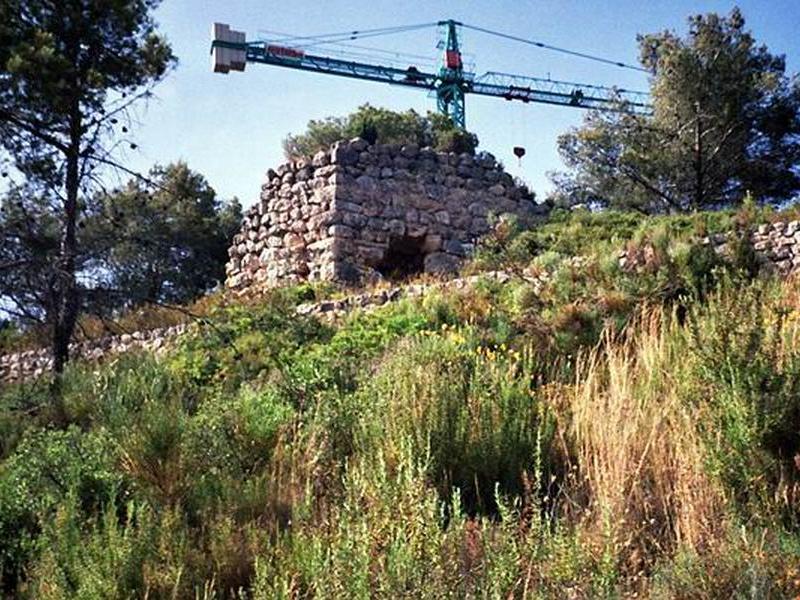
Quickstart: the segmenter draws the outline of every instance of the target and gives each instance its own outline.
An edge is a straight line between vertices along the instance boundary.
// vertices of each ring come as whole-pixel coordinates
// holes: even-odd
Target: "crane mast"
[[[589,109],[648,115],[652,111],[647,94],[615,88],[494,72],[488,72],[478,76],[465,69],[458,32],[462,24],[452,19],[436,23],[442,31],[438,47],[443,51],[439,70],[424,71],[411,64],[407,68],[339,58],[310,52],[302,46],[260,40],[248,43],[244,32],[231,30],[227,24],[215,23],[212,28],[212,68],[216,72],[244,71],[247,63],[259,63],[292,69],[385,83],[425,90],[435,96],[438,111],[448,116],[458,128],[466,128],[465,96],[471,94],[500,98],[510,101],[530,102]]]
[[[458,40],[457,27],[460,23],[451,20],[438,23],[440,27],[444,28],[445,33],[444,40],[444,55],[436,86],[437,108],[443,114],[448,115],[456,126],[464,129],[466,124],[465,101],[465,94],[467,86],[467,81],[465,77],[462,58]]]

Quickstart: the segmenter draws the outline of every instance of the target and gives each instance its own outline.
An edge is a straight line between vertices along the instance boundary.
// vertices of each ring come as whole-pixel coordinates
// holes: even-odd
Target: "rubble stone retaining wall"
[[[253,285],[272,286],[306,280],[323,280],[357,284],[408,272],[452,273],[471,251],[477,238],[488,232],[490,215],[512,214],[525,221],[548,214],[547,206],[536,204],[527,188],[517,185],[490,154],[457,154],[437,152],[414,145],[372,145],[359,138],[334,144],[329,150],[317,153],[312,159],[287,163],[268,171],[259,203],[246,214],[241,232],[234,239],[227,268],[227,287],[241,291]]]
[[[792,273],[800,268],[800,221],[791,221],[760,225],[751,235],[751,241],[754,249],[763,262],[776,270],[779,274],[787,275]],[[715,244],[715,249],[719,252],[725,252],[727,248],[727,241],[725,236],[718,236],[708,242]]]
[[[750,234],[750,241],[763,269],[768,272],[772,272],[782,276],[788,276],[800,270],[800,221],[776,222],[757,226]],[[636,252],[623,251],[619,257],[621,266],[626,269],[633,270],[643,266],[648,262],[647,249],[637,249]],[[717,253],[724,256],[729,252],[730,234],[717,234],[702,239],[703,244],[712,246]]]
[[[135,350],[158,352],[167,346],[168,342],[185,331],[188,326],[184,324],[170,327],[113,336],[71,344],[70,352],[73,357],[89,361],[98,361],[109,356]],[[0,355],[0,381],[14,381],[35,378],[49,371],[52,365],[49,348],[40,348],[18,353]]]

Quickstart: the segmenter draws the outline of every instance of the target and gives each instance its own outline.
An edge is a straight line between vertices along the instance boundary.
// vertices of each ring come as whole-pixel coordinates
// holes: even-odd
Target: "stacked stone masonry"
[[[253,286],[271,286],[307,280],[323,280],[354,284],[370,282],[380,278],[417,272],[440,274],[452,273],[473,249],[476,240],[489,231],[491,215],[510,214],[527,221],[547,214],[547,206],[536,204],[527,188],[517,185],[490,154],[457,154],[437,152],[412,145],[372,145],[358,138],[334,144],[329,151],[318,152],[312,159],[287,163],[268,171],[259,202],[247,214],[241,231],[234,239],[227,268],[227,287],[240,290]]]
[[[800,271],[800,221],[778,222],[759,225],[750,233],[750,242],[760,262],[761,268],[767,273],[773,273],[783,276],[788,276]],[[623,268],[630,270],[635,270],[648,263],[647,249],[638,249],[633,253],[624,250],[619,257],[620,263]],[[701,240],[703,244],[712,246],[717,253],[722,256],[727,255],[730,249],[729,242],[729,235],[723,233],[706,237]]]
[[[751,235],[751,240],[754,249],[763,262],[770,265],[781,275],[788,275],[800,269],[800,221],[791,221],[760,225]],[[725,236],[719,236],[712,241],[718,252],[723,252],[727,249]]]
[[[77,359],[95,362],[114,355],[136,350],[159,352],[166,348],[169,342],[186,330],[187,325],[177,325],[175,326],[106,337],[74,343],[70,345],[70,354]],[[35,378],[50,370],[52,362],[49,348],[40,348],[18,353],[0,355],[0,381],[14,381]]]

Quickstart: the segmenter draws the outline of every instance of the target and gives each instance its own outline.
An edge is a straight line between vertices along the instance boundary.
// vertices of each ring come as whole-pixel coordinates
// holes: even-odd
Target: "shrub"
[[[692,350],[697,359],[697,378],[705,384],[697,398],[709,416],[700,424],[704,433],[711,441],[713,466],[730,486],[740,501],[763,500],[763,494],[779,489],[786,495],[787,508],[796,513],[798,509],[795,472],[800,445],[796,424],[800,418],[800,356],[794,344],[797,333],[797,322],[775,296],[776,283],[755,282],[744,287],[735,281],[716,293],[707,306],[697,306],[691,324]]]
[[[495,486],[504,494],[521,494],[526,473],[532,477],[537,470],[547,469],[551,423],[531,384],[533,377],[541,367],[529,353],[477,345],[467,330],[445,328],[442,336],[432,333],[403,345],[381,365],[381,376],[364,392],[366,416],[363,421],[364,430],[358,443],[362,452],[381,452],[389,464],[408,442],[415,457],[429,457],[428,471],[443,498],[448,498],[454,488],[460,490],[465,508],[470,512],[492,513],[496,511]]]
[[[73,502],[76,510],[90,514],[121,488],[121,476],[114,468],[115,447],[109,437],[102,432],[84,433],[74,426],[64,431],[35,431],[27,434],[11,456],[4,461],[0,470],[0,539],[4,540],[0,547],[0,572],[4,590],[13,590],[27,563],[35,554],[38,545],[36,539],[45,524],[49,522],[63,503]]]

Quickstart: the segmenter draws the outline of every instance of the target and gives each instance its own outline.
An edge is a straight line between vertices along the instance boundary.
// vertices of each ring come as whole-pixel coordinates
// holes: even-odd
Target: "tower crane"
[[[459,30],[464,28],[595,61],[633,70],[645,71],[639,67],[506,34],[452,20],[435,23],[336,33],[320,36],[282,36],[256,41],[247,41],[245,32],[231,30],[227,24],[215,23],[212,27],[212,68],[216,72],[244,71],[247,63],[259,63],[287,68],[386,83],[425,90],[435,96],[438,111],[450,118],[457,127],[464,129],[466,125],[465,98],[467,94],[495,97],[511,101],[531,102],[588,109],[650,115],[652,109],[645,93],[615,88],[516,75],[491,71],[478,76],[466,66],[461,49]],[[440,32],[439,48],[442,52],[439,68],[422,69],[415,64],[407,65],[387,64],[389,60],[381,60],[351,50],[365,48],[347,44],[356,40],[413,31],[438,25]],[[346,47],[349,51],[321,53],[315,47],[337,45]],[[426,60],[415,55],[406,55]]]

